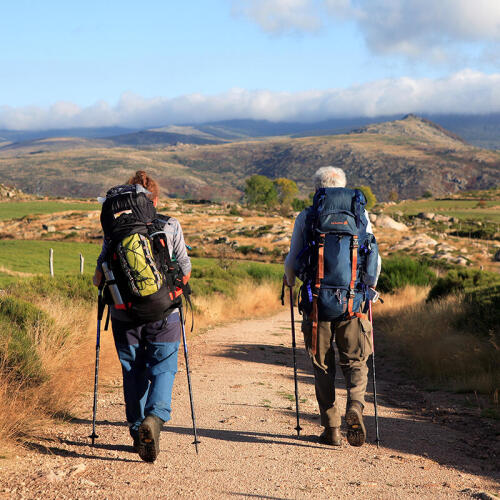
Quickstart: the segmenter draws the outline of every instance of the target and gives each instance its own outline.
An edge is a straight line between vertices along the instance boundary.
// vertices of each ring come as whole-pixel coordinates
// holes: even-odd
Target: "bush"
[[[429,301],[441,298],[447,295],[452,294],[470,293],[476,291],[480,288],[490,288],[500,284],[500,276],[495,273],[473,269],[460,268],[451,270],[443,277],[438,279],[430,291],[427,300]]]
[[[496,273],[470,269],[450,270],[445,277],[439,278],[429,293],[427,300],[428,302],[445,297],[451,294],[462,296],[462,313],[454,319],[454,324],[461,330],[468,331],[476,336],[491,337],[496,346],[500,340],[500,276]]]
[[[0,337],[3,345],[0,351],[0,359],[2,368],[6,370],[18,380],[24,384],[32,385],[41,383],[44,378],[42,364],[36,350],[36,333],[42,324],[53,328],[53,323],[44,312],[28,302],[12,297],[0,298]]]
[[[426,263],[420,262],[407,257],[394,257],[383,260],[381,273],[377,287],[382,292],[392,292],[397,289],[402,288],[408,285],[427,286],[434,283],[436,279],[436,275]]]

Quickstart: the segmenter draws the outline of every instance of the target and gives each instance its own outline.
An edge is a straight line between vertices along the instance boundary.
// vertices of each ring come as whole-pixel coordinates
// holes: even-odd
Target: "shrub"
[[[443,277],[438,279],[430,291],[427,300],[430,301],[443,297],[450,294],[470,293],[476,291],[481,288],[490,288],[500,284],[500,276],[495,273],[473,269],[460,268],[451,270]]]
[[[428,294],[427,303],[450,295],[457,295],[461,297],[462,303],[462,312],[454,318],[453,324],[461,330],[467,331],[477,336],[490,337],[497,347],[500,340],[500,276],[495,273],[471,269],[450,270],[445,277],[439,278]]]
[[[425,191],[422,195],[422,198],[428,199],[433,197],[433,193],[430,191],[429,190]]]
[[[402,288],[408,285],[427,286],[434,283],[436,279],[436,275],[426,263],[417,261],[407,257],[392,257],[383,261],[382,266],[382,270],[377,287],[382,292],[392,292],[398,288]]]
[[[1,366],[18,380],[29,385],[42,383],[44,377],[42,365],[36,350],[36,333],[42,324],[53,328],[53,323],[44,312],[33,305],[17,298],[7,296],[0,299],[0,337],[3,345],[0,351]]]
[[[392,189],[394,190],[391,190],[388,196],[389,201],[397,202],[399,199],[399,194],[397,190],[396,189]]]

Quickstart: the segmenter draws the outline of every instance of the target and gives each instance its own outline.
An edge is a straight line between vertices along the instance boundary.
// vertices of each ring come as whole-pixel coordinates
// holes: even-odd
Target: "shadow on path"
[[[321,449],[329,451],[330,449],[324,446],[306,444],[309,442],[317,442],[317,436],[301,436],[300,439],[293,435],[276,434],[234,430],[219,429],[197,428],[198,436],[219,440],[233,442],[241,442],[259,444],[279,444],[287,446],[292,446]],[[187,435],[192,435],[192,427],[183,427],[165,426],[162,432]]]
[[[75,451],[57,447],[58,446],[45,446],[41,444],[32,442],[26,442],[24,445],[29,449],[36,451],[41,454],[46,455],[54,455],[69,458],[81,458],[95,460],[122,462],[140,462],[140,460],[135,460],[124,458],[93,455],[91,454],[79,453]],[[96,444],[94,449],[104,449],[116,451],[126,451],[130,452],[133,451],[131,447],[120,445],[116,446],[114,445],[100,445]],[[61,442],[72,446],[90,447],[90,443],[61,440]]]
[[[431,459],[441,464],[474,474],[481,474],[500,480],[498,454],[488,443],[495,443],[496,437],[493,426],[488,441],[470,433],[471,426],[480,425],[479,420],[471,420],[468,427],[459,428],[451,427],[446,420],[435,419],[436,413],[427,414],[423,411],[429,404],[423,391],[419,391],[413,384],[397,379],[390,381],[378,379],[379,425],[382,446],[401,452]],[[279,345],[247,344],[235,344],[227,346],[219,356],[248,362],[282,366],[286,367],[285,377],[293,381],[293,358],[292,348]],[[304,350],[297,348],[298,383],[315,384],[309,359]],[[375,440],[375,424],[373,416],[366,416],[365,421],[368,433],[368,442]],[[317,414],[300,411],[300,419],[319,424]],[[366,400],[368,405],[373,405],[371,364],[369,360],[370,373]],[[295,409],[273,408],[289,417],[291,422],[295,422]],[[399,414],[401,418],[381,417],[380,413],[386,408]],[[344,388],[341,371],[337,365],[337,376],[336,387]]]

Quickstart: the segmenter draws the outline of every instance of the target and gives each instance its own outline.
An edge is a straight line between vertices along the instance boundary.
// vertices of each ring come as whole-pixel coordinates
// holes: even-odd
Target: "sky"
[[[500,112],[500,0],[264,0],[118,1],[4,0],[0,2],[0,129],[34,129],[107,126],[143,127],[242,118],[266,119],[274,121],[314,121],[337,117],[370,116],[415,113],[479,113]]]

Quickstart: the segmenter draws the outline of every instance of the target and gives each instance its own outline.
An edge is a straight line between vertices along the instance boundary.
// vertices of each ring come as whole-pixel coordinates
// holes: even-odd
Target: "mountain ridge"
[[[402,198],[417,197],[430,190],[436,195],[444,195],[470,189],[487,189],[499,183],[500,152],[477,148],[468,144],[461,138],[426,119],[410,115],[401,120],[368,125],[364,129],[340,135],[301,137],[280,136],[209,144],[189,144],[184,142],[172,144],[150,144],[146,147],[136,148],[104,139],[93,140],[87,139],[54,138],[21,145],[0,148],[0,174],[3,180],[29,193],[81,197],[101,195],[106,187],[128,177],[131,171],[144,168],[157,178],[168,196],[222,200],[238,200],[242,195],[245,178],[255,174],[262,174],[272,178],[287,177],[296,181],[304,195],[312,190],[311,176],[319,166],[332,165],[345,168],[350,185],[369,184],[379,199],[384,200],[394,191]]]

